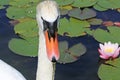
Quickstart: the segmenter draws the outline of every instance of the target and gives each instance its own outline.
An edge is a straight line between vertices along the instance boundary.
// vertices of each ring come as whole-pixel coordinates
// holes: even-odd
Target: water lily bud
[[[100,54],[100,58],[105,59],[110,59],[110,58],[114,59],[118,57],[120,52],[120,48],[118,43],[111,43],[110,40],[107,44],[106,42],[103,44],[99,44],[99,48],[100,47],[98,50]]]

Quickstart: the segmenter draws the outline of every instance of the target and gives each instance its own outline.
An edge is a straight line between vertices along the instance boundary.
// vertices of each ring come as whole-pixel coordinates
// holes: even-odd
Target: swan
[[[36,80],[54,80],[54,62],[58,60],[59,58],[58,40],[57,37],[58,26],[59,16],[60,14],[59,13],[58,6],[56,2],[52,0],[46,0],[41,2],[37,5],[36,12],[36,17],[39,29],[39,42],[38,57],[38,63],[37,67]]]
[[[0,58],[0,80],[26,80],[24,76],[17,70],[2,60]]]
[[[37,6],[37,12],[36,17],[39,29],[39,41],[38,58],[38,63],[36,76],[36,80],[54,80],[54,62],[58,60],[59,58],[58,42],[57,37],[57,32],[58,28],[57,25],[58,27],[59,13],[58,6],[56,2],[52,0],[46,0],[42,2],[40,2]],[[3,80],[26,80],[24,76],[17,70],[2,60],[0,58],[0,79]]]

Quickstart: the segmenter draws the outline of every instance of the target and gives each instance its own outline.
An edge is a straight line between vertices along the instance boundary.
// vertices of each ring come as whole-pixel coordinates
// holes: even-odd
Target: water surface
[[[56,71],[55,80],[99,80],[98,75],[97,77],[98,65],[99,57],[97,49],[98,49],[98,42],[92,38],[93,37],[86,35],[88,36],[82,37],[78,37],[70,39],[67,37],[59,37],[59,40],[63,40],[65,39],[67,40],[72,44],[70,45],[75,44],[81,42],[86,46],[87,50],[86,54],[82,56],[81,56],[79,60],[73,63],[69,64],[61,64],[57,63],[56,67]],[[37,61],[37,57],[31,58],[33,57],[26,57],[15,54],[11,51],[10,51],[8,47],[8,43],[11,38],[17,37],[14,33],[13,26],[12,26],[8,23],[9,19],[5,16],[6,11],[4,10],[0,10],[0,59],[4,60],[6,62],[14,67],[22,73],[27,79],[28,80],[35,80],[36,75]],[[105,12],[98,12],[97,18],[102,18],[104,21],[109,20],[116,21],[120,21],[120,14],[115,11],[109,11]]]

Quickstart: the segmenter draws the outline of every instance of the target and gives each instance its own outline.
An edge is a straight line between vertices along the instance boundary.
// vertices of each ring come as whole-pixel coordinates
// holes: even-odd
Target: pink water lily
[[[110,59],[110,58],[114,59],[118,57],[120,52],[120,48],[118,43],[111,43],[110,40],[107,44],[106,42],[103,44],[99,44],[99,48],[100,47],[98,50],[100,54],[100,58],[105,59]]]

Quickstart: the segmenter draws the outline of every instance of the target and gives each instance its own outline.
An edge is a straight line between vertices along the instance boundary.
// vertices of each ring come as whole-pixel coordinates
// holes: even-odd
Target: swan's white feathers
[[[38,57],[38,65],[37,72],[36,76],[37,74],[36,80],[53,80],[53,69],[54,71],[53,67],[53,63],[48,59],[46,49],[45,37],[43,31],[44,28],[43,21],[41,18],[41,17],[48,22],[52,23],[53,22],[59,17],[59,15],[58,6],[56,2],[52,0],[46,0],[38,4],[37,9],[36,8],[37,12],[36,17],[39,29],[39,42]]]
[[[59,15],[58,6],[56,2],[51,0],[45,0],[47,1],[43,1],[43,2],[38,4],[37,9],[37,14],[38,16],[43,18],[45,20],[49,22],[54,22],[57,18]]]
[[[17,70],[3,61],[1,59],[0,62],[0,80],[26,80],[22,74]]]

